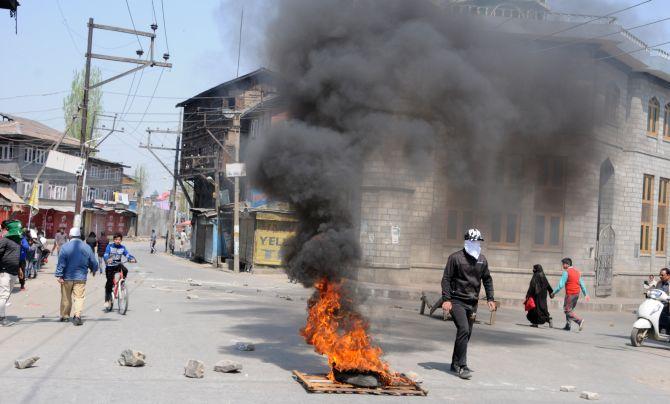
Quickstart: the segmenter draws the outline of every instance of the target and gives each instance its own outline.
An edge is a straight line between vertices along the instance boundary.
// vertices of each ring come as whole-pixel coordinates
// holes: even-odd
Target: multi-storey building
[[[17,194],[27,200],[30,195],[35,177],[45,163],[49,150],[62,136],[61,132],[33,120],[6,114],[0,114],[0,172],[11,176],[15,181],[13,188]],[[39,212],[30,220],[39,228],[43,227],[50,238],[58,228],[66,229],[72,225],[77,181],[75,175],[67,172],[46,168],[38,179],[38,202]],[[94,200],[115,201],[115,193],[122,192],[121,179],[125,165],[93,156],[88,158],[86,166],[87,172],[83,198],[85,206],[91,207]],[[65,136],[57,151],[76,156],[80,155],[80,145],[77,139]],[[29,213],[25,212],[15,215],[27,223]]]

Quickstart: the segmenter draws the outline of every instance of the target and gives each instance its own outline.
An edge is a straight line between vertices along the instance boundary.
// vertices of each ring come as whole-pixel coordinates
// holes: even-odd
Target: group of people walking
[[[451,315],[456,326],[456,337],[452,356],[451,371],[463,379],[470,379],[472,375],[467,363],[467,350],[475,322],[481,288],[483,283],[488,309],[494,312],[497,308],[494,297],[493,282],[486,257],[481,252],[481,244],[484,240],[482,233],[477,229],[469,229],[464,236],[464,247],[448,257],[442,280],[442,295],[436,304],[431,307],[431,311],[440,306]],[[548,310],[547,297],[554,298],[561,290],[566,289],[563,308],[567,323],[562,329],[570,331],[572,321],[582,330],[585,321],[574,312],[581,293],[585,296],[587,301],[590,299],[579,270],[573,266],[572,259],[567,257],[561,260],[563,272],[557,287],[552,288],[541,265],[534,265],[532,278],[526,296],[527,317],[533,327],[546,323],[553,327],[552,318]]]
[[[533,273],[526,296],[525,305],[527,312],[527,318],[531,324],[531,327],[537,327],[542,324],[548,323],[549,327],[553,327],[553,323],[552,318],[548,310],[547,297],[553,298],[563,289],[565,289],[565,294],[563,306],[563,310],[566,318],[566,323],[562,330],[570,331],[572,322],[578,325],[580,332],[583,328],[584,324],[584,319],[578,316],[575,312],[575,308],[579,300],[580,294],[584,295],[587,302],[591,299],[582,278],[581,273],[577,268],[573,267],[571,258],[563,258],[561,262],[563,269],[562,275],[557,286],[553,289],[547,279],[542,266],[538,264],[533,266]]]
[[[54,249],[58,256],[57,266],[54,274],[61,288],[60,322],[71,321],[76,326],[83,324],[81,316],[84,305],[85,287],[89,272],[94,276],[98,273],[102,274],[104,264],[106,273],[105,298],[105,307],[109,312],[112,307],[112,292],[116,273],[121,271],[126,278],[128,273],[122,262],[122,257],[126,257],[132,263],[135,259],[122,244],[122,234],[114,234],[113,243],[109,242],[103,231],[98,238],[93,231],[85,240],[81,236],[81,228],[74,227],[69,230],[68,237],[64,236],[62,230],[57,233],[54,243]],[[0,325],[5,326],[13,324],[6,319],[6,308],[14,285],[18,278],[22,291],[25,287],[25,274],[34,269],[38,271],[42,256],[49,256],[49,251],[43,247],[47,243],[43,236],[31,237],[30,232],[23,232],[20,220],[6,220],[1,223],[0,250]],[[37,263],[33,262],[37,256]]]

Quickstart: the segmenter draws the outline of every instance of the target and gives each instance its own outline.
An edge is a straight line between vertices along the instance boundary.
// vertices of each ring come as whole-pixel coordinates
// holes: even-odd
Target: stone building
[[[504,33],[517,35],[548,36],[555,42],[579,41],[578,49],[589,49],[583,57],[598,58],[597,73],[590,84],[599,111],[588,159],[558,152],[550,156],[518,155],[505,157],[489,190],[492,196],[503,187],[514,189],[513,198],[497,206],[483,206],[462,196],[440,172],[440,165],[433,165],[433,170],[417,174],[402,163],[402,157],[373,156],[365,163],[360,196],[360,240],[364,258],[358,276],[359,280],[408,285],[439,285],[447,255],[463,247],[463,231],[472,225],[482,229],[486,238],[484,252],[489,260],[497,289],[525,294],[533,264],[541,263],[553,282],[560,273],[560,259],[568,255],[584,273],[587,286],[594,295],[638,296],[643,279],[668,265],[667,239],[670,169],[670,55],[662,50],[650,49],[645,43],[611,19],[593,21],[577,29],[568,29],[593,17],[552,13],[543,2],[531,10],[527,1],[463,1],[447,2],[453,10],[481,20]],[[442,161],[441,148],[436,147],[434,162]]]

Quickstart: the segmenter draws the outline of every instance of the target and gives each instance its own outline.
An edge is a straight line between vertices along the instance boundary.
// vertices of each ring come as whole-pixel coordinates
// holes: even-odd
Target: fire
[[[316,352],[326,356],[331,367],[331,371],[328,376],[330,380],[334,380],[333,369],[341,372],[354,371],[360,373],[374,373],[379,375],[381,382],[385,385],[393,384],[399,376],[391,372],[387,363],[381,359],[383,352],[380,347],[373,345],[367,332],[368,324],[361,314],[351,309],[342,308],[342,282],[336,282],[323,279],[315,284],[316,293],[309,301],[307,325],[300,331],[307,343],[314,346]]]

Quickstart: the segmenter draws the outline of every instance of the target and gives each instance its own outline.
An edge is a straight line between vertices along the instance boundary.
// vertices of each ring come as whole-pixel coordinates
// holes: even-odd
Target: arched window
[[[665,105],[664,110],[664,137],[668,140],[670,140],[670,103],[669,103]]]
[[[619,103],[620,95],[620,91],[618,87],[613,83],[608,86],[605,98],[605,114],[606,122],[612,125],[618,125],[618,119],[617,115]]]
[[[647,132],[648,136],[656,137],[658,133],[658,127],[660,104],[656,97],[650,99],[648,106],[647,125]]]

